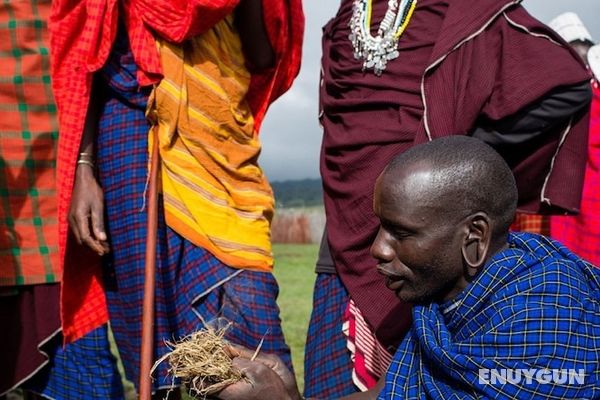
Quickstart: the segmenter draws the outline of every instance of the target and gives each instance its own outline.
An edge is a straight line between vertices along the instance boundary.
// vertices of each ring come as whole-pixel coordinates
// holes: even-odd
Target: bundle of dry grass
[[[232,359],[226,349],[228,344],[224,338],[227,327],[216,329],[209,326],[208,327],[192,334],[179,342],[167,343],[172,350],[156,362],[155,367],[166,359],[169,363],[169,373],[173,376],[180,379],[189,389],[190,395],[200,398],[205,398],[242,379],[240,371],[233,367]]]

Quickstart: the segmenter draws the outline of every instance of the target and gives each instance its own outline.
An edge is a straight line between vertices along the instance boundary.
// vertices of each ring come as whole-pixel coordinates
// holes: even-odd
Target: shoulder
[[[510,246],[518,251],[522,258],[521,263],[526,266],[516,278],[516,282],[526,282],[534,292],[539,285],[548,286],[552,289],[546,293],[560,293],[574,291],[594,292],[598,285],[597,279],[598,271],[589,263],[577,256],[561,243],[546,236],[522,232],[512,233],[509,237]]]
[[[558,242],[542,236],[525,233],[511,234],[511,244],[514,248],[502,253],[518,254],[518,261],[514,264],[515,272],[493,296],[497,312],[512,324],[520,322],[528,324],[535,320],[552,318],[557,321],[564,319],[574,320],[578,319],[585,320],[591,315],[600,315],[600,271],[585,261],[579,258]]]

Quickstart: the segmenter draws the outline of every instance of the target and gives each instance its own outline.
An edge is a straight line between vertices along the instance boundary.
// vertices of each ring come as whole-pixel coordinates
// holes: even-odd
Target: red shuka
[[[550,216],[550,236],[564,244],[575,253],[600,268],[600,194],[599,190],[600,186],[600,85],[597,80],[593,84],[594,97],[592,103],[589,133],[588,160],[586,167],[580,215],[574,216]]]

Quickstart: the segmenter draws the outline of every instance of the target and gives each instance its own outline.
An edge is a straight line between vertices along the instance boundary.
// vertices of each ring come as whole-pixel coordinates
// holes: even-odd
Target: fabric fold
[[[189,40],[183,45],[176,45],[163,41],[158,42],[162,69],[165,76],[154,90],[153,101],[149,103],[149,114],[154,117],[160,145],[162,188],[167,225],[195,244],[208,250],[223,262],[233,267],[263,270],[270,270],[273,264],[270,240],[270,224],[274,209],[274,200],[271,188],[257,161],[261,148],[254,126],[254,118],[246,99],[251,76],[245,65],[241,43],[230,16],[218,23],[208,32]]]

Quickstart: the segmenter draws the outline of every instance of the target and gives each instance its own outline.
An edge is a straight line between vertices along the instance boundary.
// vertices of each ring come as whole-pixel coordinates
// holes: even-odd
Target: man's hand
[[[109,253],[109,247],[104,227],[104,205],[103,192],[97,182],[92,170],[88,165],[80,164],[77,168],[69,213],[68,217],[69,225],[75,236],[79,244],[84,244],[98,254],[103,255]]]
[[[269,367],[258,361],[251,361],[240,357],[233,359],[233,365],[240,370],[246,378],[223,389],[218,395],[219,398],[225,400],[265,400],[269,399],[278,400],[289,400],[293,399],[287,391],[281,378]]]
[[[289,371],[281,359],[275,355],[265,354],[261,354],[252,361],[251,360],[255,352],[239,346],[230,346],[229,351],[231,356],[235,357],[233,361],[235,367],[241,370],[249,381],[241,381],[226,388],[219,394],[219,398],[226,400],[250,400],[257,399],[297,400],[302,398],[299,393],[294,375]]]

